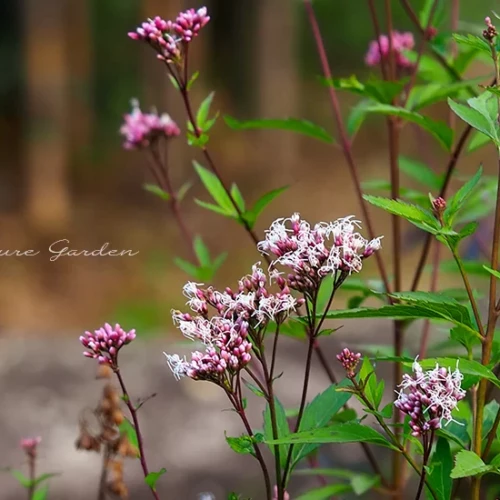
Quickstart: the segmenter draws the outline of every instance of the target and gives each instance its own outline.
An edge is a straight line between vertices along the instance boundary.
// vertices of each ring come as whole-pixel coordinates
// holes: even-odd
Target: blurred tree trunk
[[[294,9],[295,3],[291,1],[275,0],[258,0],[258,8],[256,38],[255,65],[257,77],[258,107],[255,117],[262,118],[277,118],[296,117],[299,106],[297,60],[294,41],[296,36]],[[261,135],[261,163],[267,167],[271,166],[270,162],[278,162],[290,169],[296,161],[299,149],[297,136],[289,133],[271,133],[264,131]]]
[[[66,5],[66,17],[72,21],[67,23],[66,36],[66,45],[69,49],[71,54],[67,61],[69,74],[69,116],[79,117],[70,121],[69,128],[69,149],[72,153],[71,158],[76,164],[87,163],[90,146],[92,142],[92,126],[94,118],[91,88],[92,82],[92,49],[91,4],[90,0],[80,0]]]
[[[25,105],[24,114],[25,126],[26,202],[25,210],[29,223],[41,232],[47,234],[65,228],[70,218],[70,196],[68,182],[68,77],[65,40],[66,27],[71,25],[66,17],[65,0],[25,0],[23,6],[25,85]]]

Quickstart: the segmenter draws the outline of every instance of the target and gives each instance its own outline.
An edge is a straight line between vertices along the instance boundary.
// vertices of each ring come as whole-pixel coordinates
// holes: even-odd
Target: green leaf
[[[380,482],[380,477],[375,475],[363,474],[357,473],[359,474],[354,474],[350,481],[353,491],[356,495],[360,496],[367,492],[376,486],[378,486]]]
[[[199,75],[199,71],[195,71],[197,72],[193,73],[188,82],[186,87],[188,91],[190,90],[197,79]]]
[[[439,224],[437,220],[431,212],[418,206],[407,203],[401,200],[397,200],[369,195],[363,195],[363,198],[370,203],[394,215],[400,216],[422,229],[433,232],[439,229]]]
[[[49,489],[47,485],[43,487],[38,489],[33,493],[32,500],[46,500],[48,497],[48,493]]]
[[[285,410],[277,398],[275,398],[275,407],[277,431],[279,439],[275,442],[280,445],[277,441],[289,439],[288,438],[290,431]],[[273,434],[271,416],[269,404],[267,404],[264,413],[264,442],[269,443],[273,442]],[[289,447],[287,443],[284,443],[279,446],[280,459],[281,467],[284,468],[287,461],[288,451]],[[269,446],[273,456],[275,451],[274,446]]]
[[[202,102],[197,112],[196,121],[197,125],[199,129],[205,131],[206,124],[210,110],[210,109],[215,93],[211,92]]]
[[[358,132],[366,117],[367,113],[366,109],[374,103],[371,99],[366,99],[359,102],[351,108],[346,122],[346,127],[348,134],[351,138]]]
[[[351,486],[344,484],[331,484],[329,485],[320,487],[309,491],[303,494],[296,498],[296,500],[328,500],[334,496],[351,491]]]
[[[145,190],[154,194],[159,197],[165,201],[168,201],[170,198],[170,194],[165,191],[158,186],[154,184],[144,184],[143,187]]]
[[[450,107],[457,116],[474,128],[495,141],[498,142],[497,132],[493,123],[486,117],[477,110],[465,105],[457,103],[449,98],[448,103]]]
[[[244,216],[252,229],[259,216],[266,207],[277,197],[282,193],[287,190],[289,186],[284,186],[266,193],[259,198],[251,209],[245,212]]]
[[[204,243],[201,237],[197,235],[194,239],[193,246],[196,256],[201,266],[210,266],[211,262],[210,254],[208,249]]]
[[[367,398],[371,405],[378,409],[380,404],[382,395],[378,389],[379,385],[377,382],[377,378],[373,367],[371,363],[369,358],[365,356],[359,372],[359,378],[361,383],[364,384],[364,391]]]
[[[195,265],[191,263],[180,258],[176,257],[174,260],[175,265],[184,272],[190,276],[194,278],[198,278],[199,270],[199,268]]]
[[[185,182],[180,188],[177,193],[177,198],[180,203],[185,197],[187,193],[191,188],[192,187],[192,183],[190,182]]]
[[[475,151],[488,144],[492,142],[492,139],[486,135],[478,131],[474,131],[474,132],[468,145],[467,150],[468,153]]]
[[[167,472],[165,468],[162,468],[160,471],[156,472],[150,472],[144,479],[146,484],[154,491],[156,491],[156,484],[160,477],[166,473]]]
[[[33,482],[34,486],[37,487],[44,482],[53,477],[60,475],[59,473],[45,473],[35,478],[35,479]]]
[[[485,440],[492,428],[498,413],[500,406],[496,400],[491,400],[484,408],[483,424],[482,433],[482,439]]]
[[[203,167],[195,161],[193,161],[194,167],[202,182],[209,193],[217,204],[216,206],[221,214],[232,217],[237,217],[237,213],[233,205],[229,196],[226,192],[221,182],[214,173]],[[199,205],[209,209],[209,204],[196,200]],[[210,205],[211,209],[215,211],[213,205]]]
[[[230,191],[232,197],[241,212],[245,212],[245,202],[241,193],[237,185],[233,184]]]
[[[455,457],[455,465],[450,475],[452,479],[474,476],[481,475],[492,470],[491,466],[485,464],[481,458],[474,452],[467,450],[460,450]]]
[[[333,143],[334,141],[333,137],[325,130],[321,127],[309,121],[294,118],[276,119],[260,119],[244,121],[240,121],[230,116],[224,116],[224,120],[229,127],[236,130],[266,129],[292,131],[304,135],[329,143]]]
[[[243,382],[248,389],[254,394],[259,397],[265,397],[265,395],[260,388],[255,385],[247,380],[243,379]]]
[[[429,83],[422,85],[417,85],[412,88],[406,107],[413,111],[417,111],[431,105],[439,102],[448,97],[454,97],[460,95],[464,90],[473,88],[485,80],[482,78],[476,78],[478,79],[460,81],[444,85],[440,83]]]
[[[402,171],[410,177],[434,191],[440,191],[442,183],[441,176],[438,175],[426,165],[416,160],[410,159],[404,156],[400,156],[398,161],[400,170]]]
[[[337,412],[345,405],[352,395],[351,393],[338,391],[337,388],[346,386],[347,382],[337,384],[333,384],[323,392],[316,396],[311,403],[306,406],[300,426],[299,431],[307,431],[326,426]],[[315,444],[296,446],[293,448],[292,461],[292,468],[303,458],[308,455],[319,446]]]
[[[445,123],[436,121],[417,113],[404,108],[383,104],[376,104],[366,107],[365,112],[394,116],[398,117],[416,124],[428,132],[438,140],[444,147],[447,151],[451,150],[453,143],[453,131]]]
[[[468,309],[463,305],[457,302],[452,302],[450,298],[447,302],[444,296],[440,299],[430,300],[433,296],[429,296],[427,301],[423,299],[414,301],[410,304],[400,304],[388,305],[377,308],[362,308],[343,310],[334,310],[327,313],[326,318],[331,319],[358,318],[381,318],[404,319],[414,319],[425,318],[452,322],[456,325],[462,327],[480,339],[480,334],[473,328]],[[407,293],[405,299],[410,300]]]
[[[483,265],[483,268],[489,273],[498,279],[500,279],[500,272],[492,269],[489,267],[485,265]]]
[[[226,442],[228,443],[232,450],[239,454],[254,454],[253,439],[247,435],[243,435],[239,437],[231,437],[225,436]]]
[[[134,426],[126,417],[122,423],[118,426],[120,433],[125,435],[132,446],[134,446],[137,450],[137,458],[140,458],[139,449],[137,434]]]
[[[489,56],[491,55],[491,50],[487,42],[481,38],[477,36],[470,34],[463,35],[454,33],[453,38],[457,43],[457,44],[473,48],[486,54]]]
[[[13,469],[9,471],[12,476],[25,488],[29,488],[31,484],[31,480],[22,473],[21,471]]]
[[[445,210],[443,216],[445,223],[451,226],[457,214],[464,206],[466,202],[472,194],[474,189],[480,181],[482,173],[482,167],[480,167],[474,176],[466,183],[448,200],[446,209]]]
[[[350,422],[343,424],[336,424],[322,428],[315,429],[308,431],[303,431],[291,434],[283,438],[276,440],[264,439],[269,444],[278,444],[282,445],[297,444],[315,444],[338,443],[365,442],[387,447],[392,449],[396,449],[386,438],[370,427],[358,423]]]
[[[450,476],[453,466],[453,461],[449,443],[445,438],[439,437],[437,441],[436,447],[429,464],[428,468],[428,481],[436,494],[437,494],[437,500],[450,500],[452,488],[452,480]]]

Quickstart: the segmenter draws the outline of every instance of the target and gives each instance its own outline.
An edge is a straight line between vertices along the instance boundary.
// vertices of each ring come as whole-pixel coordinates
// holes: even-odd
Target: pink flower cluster
[[[396,65],[400,68],[408,68],[412,66],[411,61],[404,55],[404,51],[413,49],[415,44],[413,34],[409,32],[401,33],[393,30],[391,37],[392,39],[392,49],[394,53]],[[370,42],[369,49],[365,57],[366,64],[371,67],[377,66],[383,60],[387,60],[389,55],[390,48],[389,37],[386,35],[381,35],[378,41],[376,40]]]
[[[190,362],[177,355],[165,354],[168,364],[176,378],[187,376],[193,379],[210,380],[220,384],[229,378],[246,365],[251,360],[252,339],[261,332],[270,321],[281,322],[302,302],[293,298],[284,280],[274,273],[275,281],[280,291],[272,294],[268,289],[268,277],[257,264],[252,267],[252,274],[240,279],[238,291],[234,292],[229,288],[222,292],[211,287],[203,289],[194,283],[187,283],[184,288],[184,294],[188,299],[187,304],[196,316],[178,311],[172,312],[174,322],[186,338],[199,341],[205,346],[205,352],[193,352]],[[208,314],[213,310],[213,316]]]
[[[120,129],[120,133],[125,137],[124,149],[139,149],[148,147],[156,140],[162,137],[165,138],[177,137],[180,133],[180,129],[168,114],[158,115],[157,111],[153,110],[149,113],[143,113],[140,108],[138,100],[132,100],[132,112],[125,115],[123,124]]]
[[[333,275],[338,286],[350,273],[361,271],[363,260],[381,248],[380,237],[369,241],[362,237],[355,229],[360,226],[359,221],[353,220],[352,216],[339,219],[329,223],[321,222],[312,227],[296,213],[287,219],[279,219],[273,222],[266,234],[265,240],[258,243],[258,248],[263,254],[273,254],[276,258],[272,263],[273,267],[279,264],[291,269],[293,273],[288,276],[289,286],[295,290],[304,291],[316,289],[323,278],[328,275]]]
[[[441,428],[443,419],[448,422],[453,421],[452,413],[460,400],[464,399],[466,393],[461,387],[463,376],[458,368],[452,371],[438,365],[432,370],[425,372],[416,360],[413,365],[414,376],[405,374],[399,387],[403,387],[395,404],[400,411],[410,416],[410,426],[412,430],[412,435],[417,437],[429,431]]]
[[[167,62],[181,62],[183,46],[191,41],[194,37],[198,36],[200,30],[209,22],[210,18],[207,14],[206,6],[197,10],[191,9],[180,13],[177,17],[175,21],[165,20],[157,16],[144,22],[133,32],[128,33],[128,36],[134,40],[146,41],[158,54],[158,58]]]
[[[41,442],[41,437],[36,437],[32,438],[25,438],[21,439],[20,443],[20,447],[21,447],[28,457],[32,458],[32,459],[36,457],[37,448],[38,446]]]
[[[107,323],[104,326],[92,333],[88,331],[83,334],[79,339],[81,343],[87,350],[83,352],[84,356],[98,360],[100,364],[108,364],[112,366],[116,366],[118,351],[125,345],[133,341],[136,337],[135,329],[126,333],[117,323],[114,327]]]
[[[348,378],[355,378],[355,372],[356,368],[359,363],[361,357],[361,353],[357,353],[351,352],[348,348],[344,348],[341,353],[336,356],[337,360],[342,364],[346,372]]]

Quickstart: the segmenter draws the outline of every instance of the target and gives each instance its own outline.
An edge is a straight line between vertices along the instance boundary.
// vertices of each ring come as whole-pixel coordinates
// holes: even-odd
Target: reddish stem
[[[136,433],[139,451],[140,456],[139,457],[145,479],[148,476],[149,472],[145,454],[144,451],[143,438],[141,433],[138,419],[137,412],[132,403],[128,393],[119,369],[117,365],[114,369],[115,373],[116,374],[123,393],[123,399],[128,408],[131,415],[134,427]],[[156,489],[151,488],[152,496],[157,500],[160,498],[155,490]]]

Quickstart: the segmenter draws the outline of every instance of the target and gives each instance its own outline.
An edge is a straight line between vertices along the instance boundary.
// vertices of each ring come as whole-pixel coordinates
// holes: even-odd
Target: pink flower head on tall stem
[[[199,35],[200,30],[209,22],[210,18],[207,14],[207,8],[203,7],[196,10],[192,9],[179,13],[175,21],[165,20],[158,16],[148,19],[144,22],[134,31],[127,34],[131,39],[147,42],[157,53],[157,57],[165,62],[180,64],[186,51],[187,44],[195,37]]]
[[[274,268],[279,265],[289,268],[292,272],[288,276],[289,287],[302,292],[317,290],[322,279],[330,274],[334,279],[338,287],[349,274],[361,272],[363,261],[381,248],[380,237],[369,241],[362,237],[356,230],[360,225],[359,221],[354,220],[352,216],[341,218],[331,222],[321,222],[312,226],[297,213],[288,218],[275,220],[266,232],[265,240],[258,243],[258,249],[264,254],[271,254],[275,257],[270,266]]]
[[[29,457],[33,459],[36,457],[37,450],[38,446],[41,442],[42,438],[40,437],[36,437],[32,438],[25,438],[21,439],[20,444],[20,446],[26,454]]]
[[[355,353],[351,351],[347,348],[344,348],[341,353],[336,356],[337,360],[341,363],[345,370],[348,378],[355,378],[356,369],[358,365],[361,358],[361,353]]]
[[[81,343],[87,350],[83,352],[84,356],[98,360],[99,364],[109,364],[115,369],[117,365],[117,358],[118,352],[123,346],[128,344],[136,338],[135,330],[125,331],[117,324],[113,327],[107,323],[104,326],[92,333],[88,331],[83,334],[79,339]]]
[[[279,290],[274,292],[270,290],[269,278],[256,263],[250,275],[245,276],[239,281],[238,292],[227,288],[222,292],[211,287],[204,289],[195,283],[187,283],[184,288],[184,294],[188,299],[187,304],[195,314],[172,311],[173,320],[185,337],[191,340],[201,342],[205,348],[204,352],[196,351],[192,353],[190,361],[177,355],[165,354],[169,366],[177,380],[184,376],[197,380],[208,380],[227,387],[231,387],[231,380],[251,359],[251,353],[254,339],[259,339],[269,321],[281,324],[290,313],[296,310],[297,305],[302,304],[303,300],[294,298],[284,280],[275,275],[275,282]]]
[[[415,44],[413,34],[409,32],[401,33],[393,30],[392,35],[392,49],[395,55],[395,59],[396,65],[400,68],[409,68],[413,66],[412,62],[404,55],[404,51],[413,49]],[[381,35],[378,40],[371,41],[369,47],[368,51],[365,57],[365,62],[369,67],[374,67],[380,64],[381,60],[387,60],[389,56],[390,44],[388,35]]]
[[[153,110],[149,113],[145,113],[141,111],[138,101],[134,99],[132,102],[132,112],[125,115],[123,124],[119,130],[124,139],[124,149],[140,149],[149,147],[155,141],[161,138],[166,139],[179,136],[180,129],[167,113],[159,115],[157,111]]]
[[[454,371],[441,367],[437,364],[433,370],[424,371],[416,360],[413,364],[413,375],[404,374],[400,386],[401,390],[398,394],[398,398],[394,403],[397,409],[411,417],[410,426],[413,436],[417,437],[431,430],[441,429],[443,419],[448,423],[453,420],[452,412],[457,406],[458,402],[465,398],[466,393],[461,387],[463,376],[457,367]]]

